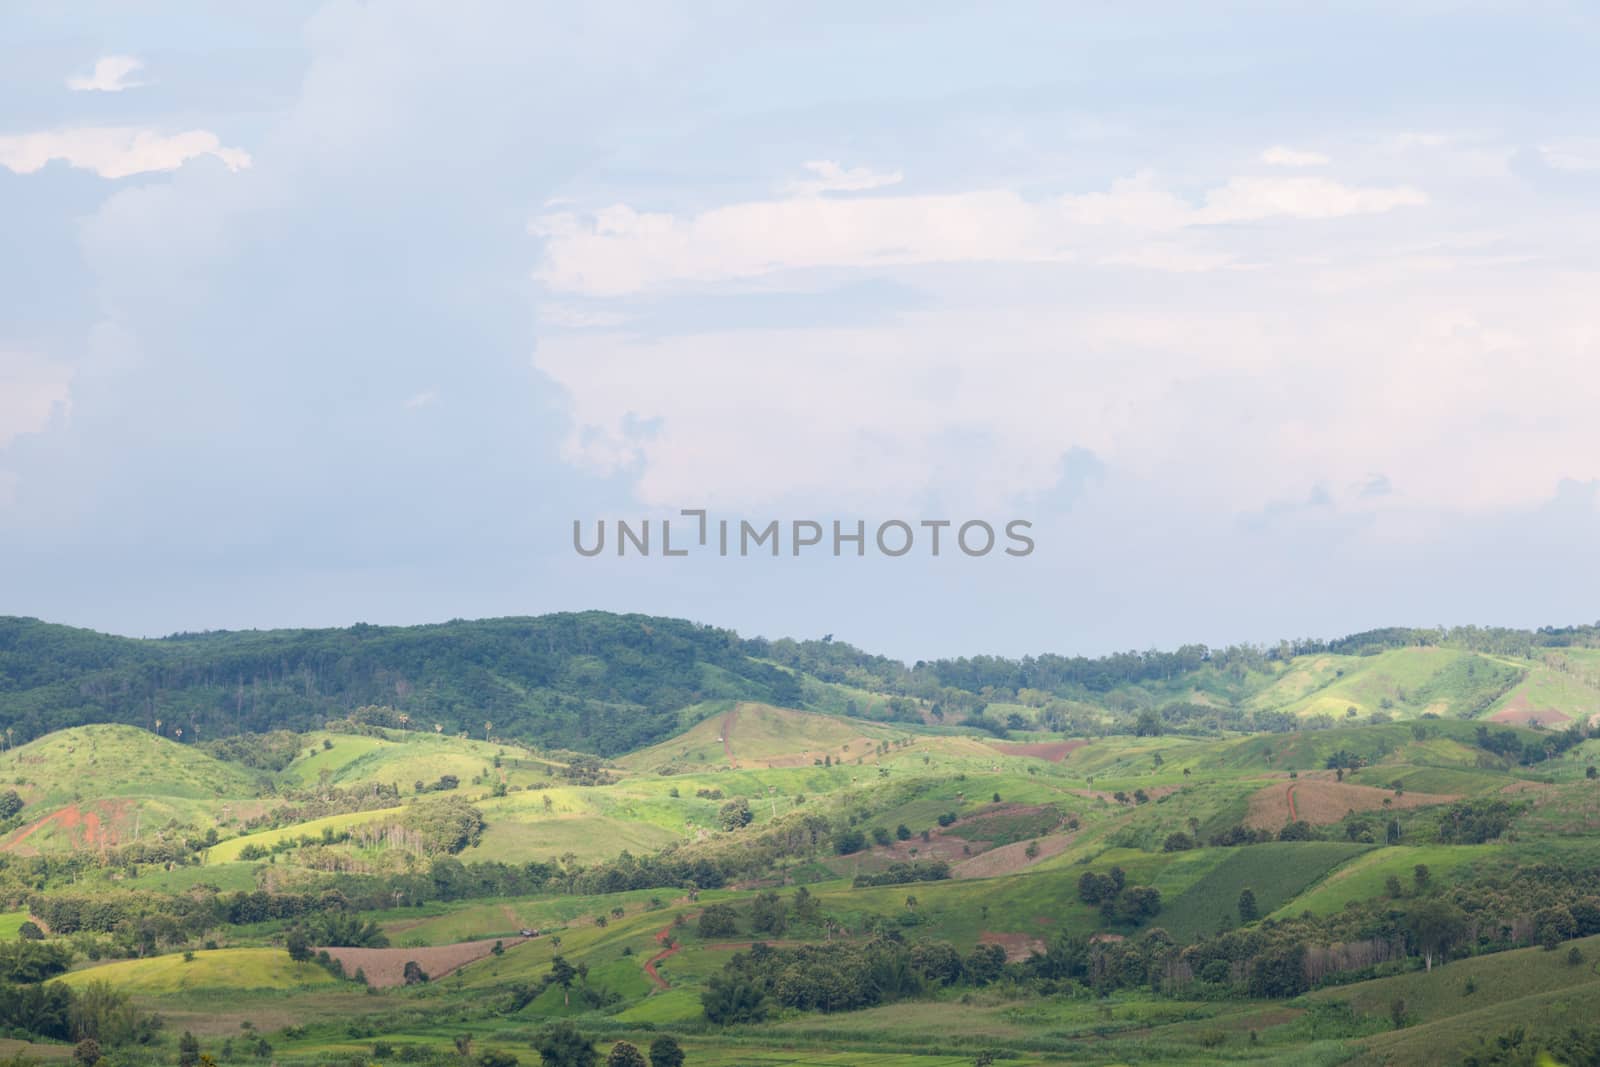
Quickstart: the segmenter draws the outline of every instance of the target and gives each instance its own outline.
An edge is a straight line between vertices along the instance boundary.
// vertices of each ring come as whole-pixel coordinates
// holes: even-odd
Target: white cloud
[[[1455,512],[1485,514],[1538,504],[1559,477],[1600,478],[1600,337],[1588,298],[1600,277],[1541,273],[1535,281],[1491,263],[1444,278],[1375,276],[1365,287],[1319,297],[1320,267],[1238,273],[1225,285],[1194,289],[1176,278],[1156,291],[1075,300],[1066,268],[1058,282],[1009,302],[965,272],[949,292],[972,287],[976,294],[866,326],[717,330],[669,338],[607,332],[544,338],[534,360],[570,397],[574,425],[563,449],[568,461],[600,473],[638,472],[637,493],[644,504],[674,508],[688,499],[728,509],[913,507],[935,495],[949,506],[1001,509],[1052,487],[1063,454],[1084,448],[1117,474],[1160,488],[1178,508],[1251,512],[1270,499],[1302,499],[1313,485],[1328,485],[1331,507],[1355,514],[1409,514],[1412,525]],[[1375,492],[1375,470],[1394,491]]]
[[[66,83],[69,88],[75,91],[119,92],[146,84],[145,82],[128,80],[129,76],[143,68],[144,64],[135,57],[123,55],[113,55],[100,58],[96,63],[92,73],[86,77],[81,76],[69,78]]]
[[[428,389],[412,396],[406,400],[404,407],[408,410],[415,410],[430,406],[437,402],[438,396],[436,389]]]
[[[21,435],[43,430],[58,409],[64,409],[68,403],[71,374],[65,367],[28,352],[12,351],[0,348],[0,448]]]
[[[1230,180],[1226,185],[1207,194],[1204,207],[1194,214],[1194,221],[1201,224],[1258,221],[1276,217],[1307,219],[1328,219],[1354,215],[1383,213],[1401,207],[1427,204],[1427,195],[1412,187],[1352,187],[1329,179],[1311,178],[1260,178],[1244,177]]]
[[[899,184],[904,178],[900,171],[880,172],[863,167],[846,170],[836,160],[807,161],[804,165],[815,177],[789,182],[783,190],[796,195],[815,195],[825,192],[848,191],[864,191]]]
[[[1162,257],[1141,250],[1142,236],[1107,234],[1105,229],[1173,233],[1194,227],[1275,219],[1325,219],[1381,212],[1426,203],[1426,195],[1411,187],[1357,187],[1322,178],[1236,178],[1208,192],[1198,206],[1160,186],[1152,174],[1144,173],[1114,182],[1108,191],[1031,200],[1007,189],[857,199],[804,196],[731,204],[688,217],[615,205],[586,218],[569,211],[536,218],[530,231],[547,240],[546,257],[537,276],[555,290],[611,297],[663,287],[724,282],[795,270],[870,268],[936,263],[1105,261],[1123,263],[1177,261],[1170,247]],[[1179,269],[1192,270],[1204,260],[1223,266],[1232,258],[1209,249],[1183,256]]]
[[[1273,166],[1303,167],[1325,165],[1331,162],[1330,157],[1321,153],[1299,150],[1279,145],[1267,149],[1261,153],[1261,161]]]
[[[197,129],[168,135],[135,127],[77,127],[0,137],[0,164],[19,174],[35,173],[54,160],[62,160],[76,168],[88,170],[111,180],[141,173],[175,170],[189,160],[204,156],[216,157],[233,172],[251,166],[251,156],[243,150],[223,146],[215,133]]]
[[[1600,137],[1568,137],[1554,140],[1539,146],[1540,154],[1548,165],[1559,170],[1585,172],[1600,171]]]

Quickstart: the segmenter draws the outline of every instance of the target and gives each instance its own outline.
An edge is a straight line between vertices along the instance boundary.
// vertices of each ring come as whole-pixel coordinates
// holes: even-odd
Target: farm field
[[[0,917],[0,961],[21,985],[100,1007],[112,1067],[172,1062],[186,1031],[219,1066],[346,1067],[355,1061],[457,1067],[531,1067],[563,1023],[599,1051],[673,1036],[691,1064],[951,1066],[972,1063],[1456,1063],[1498,1041],[1554,1040],[1600,1005],[1600,875],[1591,853],[1600,825],[1600,735],[1494,719],[1512,701],[1575,710],[1600,656],[1526,657],[1421,645],[1362,653],[1313,652],[1225,673],[1204,664],[1165,684],[1174,703],[1140,711],[1022,688],[967,714],[864,686],[865,674],[797,681],[816,705],[796,708],[744,693],[732,667],[699,665],[713,688],[662,717],[670,732],[606,754],[538,744],[485,715],[452,720],[370,704],[301,732],[282,730],[194,745],[194,723],[73,725],[0,753],[14,784],[0,789],[0,881],[13,903]],[[12,1051],[44,1062],[72,1059],[73,1035],[15,1026]],[[792,669],[765,659],[749,669],[769,680]],[[605,664],[579,656],[570,669],[597,678]],[[1155,689],[1124,688],[1119,699],[1137,706]]]

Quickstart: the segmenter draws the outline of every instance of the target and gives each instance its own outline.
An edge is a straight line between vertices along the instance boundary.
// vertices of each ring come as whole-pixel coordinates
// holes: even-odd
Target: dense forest
[[[1521,656],[1545,647],[1600,645],[1600,625],[1557,629],[1381,629],[1330,641],[1286,641],[1271,647],[1186,645],[1174,651],[1125,652],[1097,658],[1048,654],[1017,659],[986,656],[904,664],[833,640],[745,639],[732,631],[675,619],[587,612],[399,627],[360,624],[346,628],[179,634],[156,640],[123,638],[24,618],[0,617],[0,725],[17,744],[55,729],[100,721],[150,725],[156,718],[184,728],[190,742],[275,729],[311,729],[370,704],[395,708],[424,729],[477,731],[492,720],[497,734],[548,746],[613,755],[658,740],[679,728],[678,710],[701,701],[728,698],[803,706],[807,680],[977,713],[997,691],[1009,698],[1029,690],[1056,698],[1127,708],[1105,696],[1135,686],[1176,693],[1197,678],[1241,680],[1293,656],[1316,652],[1369,654],[1410,645],[1441,645]]]

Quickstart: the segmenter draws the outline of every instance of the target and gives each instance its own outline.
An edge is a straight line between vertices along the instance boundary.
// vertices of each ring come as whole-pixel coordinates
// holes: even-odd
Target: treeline
[[[677,730],[679,708],[710,699],[747,699],[802,707],[809,678],[883,694],[890,716],[917,720],[920,701],[949,723],[980,717],[990,701],[1017,701],[1049,710],[1056,729],[1078,726],[1076,703],[1131,712],[1176,700],[1199,688],[1234,703],[1260,673],[1293,656],[1312,653],[1369,654],[1410,646],[1441,646],[1525,657],[1556,647],[1600,647],[1600,625],[1526,630],[1467,627],[1447,629],[1382,628],[1333,640],[1306,639],[1214,649],[1202,644],[1099,656],[964,657],[906,664],[832,640],[745,639],[731,631],[674,619],[586,612],[417,626],[181,634],[158,640],[133,640],[16,617],[0,617],[0,724],[17,744],[56,729],[93,722],[151,723],[157,718],[185,728],[184,738],[212,743],[241,734],[318,728],[331,721],[356,722],[359,709],[383,708],[394,726],[471,733],[492,721],[496,735],[549,747],[612,756],[653,742]],[[292,754],[287,738],[273,744],[217,745],[215,753],[265,770],[281,767]]]
[[[147,1015],[133,1008],[127,995],[115,991],[105,982],[91,982],[80,990],[49,980],[66,972],[73,962],[73,952],[64,944],[21,940],[0,945],[0,1030],[9,1036],[60,1041],[89,1042],[112,1047],[152,1041],[161,1025],[159,1017]]]
[[[15,744],[57,729],[94,722],[150,723],[157,718],[187,727],[185,737],[215,739],[237,734],[318,728],[363,706],[388,705],[433,729],[477,731],[492,720],[497,734],[538,744],[609,755],[641,747],[678,729],[677,709],[705,699],[736,698],[799,704],[799,684],[791,673],[752,658],[737,634],[680,620],[588,612],[402,627],[359,625],[341,629],[182,634],[158,640],[133,640],[16,617],[0,617],[0,727],[12,727]]]
[[[832,942],[779,949],[760,942],[729,960],[720,974],[710,978],[700,1000],[707,1021],[719,1025],[760,1022],[775,1008],[830,1012],[855,1010],[910,997],[960,982],[979,988],[1000,978],[1005,968],[1005,950],[998,945],[980,944],[964,957],[948,942],[932,941],[909,944],[896,932],[859,942]]]

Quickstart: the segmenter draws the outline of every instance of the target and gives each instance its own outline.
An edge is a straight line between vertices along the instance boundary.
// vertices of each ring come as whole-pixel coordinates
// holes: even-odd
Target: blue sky
[[[194,629],[421,621],[596,607],[678,615],[767,635],[836,636],[906,659],[977,652],[1083,651],[1335,634],[1384,624],[1545,624],[1600,618],[1600,70],[1600,12],[1580,3],[869,5],[531,5],[283,2],[264,6],[7,4],[0,25],[0,610],[142,636]],[[697,506],[734,519],[1031,519],[1039,548],[1028,558],[581,559],[570,547],[573,519],[664,517]]]

